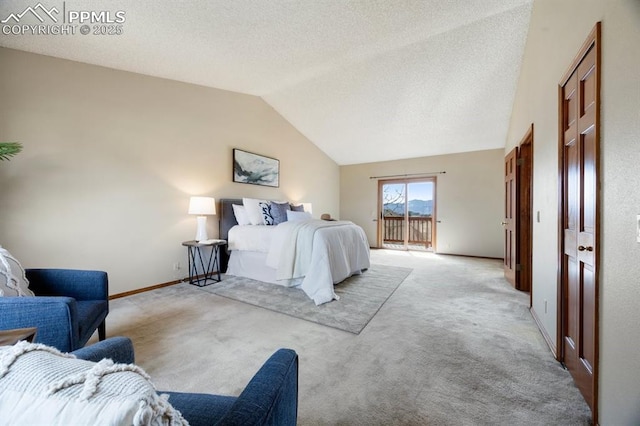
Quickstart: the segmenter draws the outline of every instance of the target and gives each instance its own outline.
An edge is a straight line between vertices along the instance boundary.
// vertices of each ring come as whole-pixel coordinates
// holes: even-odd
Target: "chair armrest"
[[[0,328],[5,330],[18,328],[37,327],[37,332],[34,342],[41,343],[55,347],[64,352],[69,352],[75,349],[79,338],[79,327],[77,323],[77,308],[75,299],[68,297],[0,297]]]
[[[131,340],[126,337],[119,336],[107,339],[86,347],[76,350],[72,352],[77,358],[95,362],[97,362],[105,358],[109,358],[118,363],[131,364],[135,362],[133,345]]]
[[[106,272],[100,271],[60,269],[26,269],[26,276],[30,283],[29,287],[36,295],[43,296],[66,296],[71,297],[77,300],[108,300],[108,277]]]
[[[295,351],[288,349],[280,349],[271,356],[254,376],[226,414],[217,424],[227,426],[235,425],[239,426],[246,425],[296,425],[297,421],[298,387],[298,357]]]

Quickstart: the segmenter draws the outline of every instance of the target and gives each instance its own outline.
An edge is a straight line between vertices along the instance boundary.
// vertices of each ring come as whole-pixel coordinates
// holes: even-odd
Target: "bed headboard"
[[[242,199],[220,199],[219,229],[219,238],[228,241],[228,232],[233,226],[237,225],[237,223],[232,205],[234,204],[238,205],[242,205],[243,203]],[[226,271],[228,262],[229,255],[228,244],[223,251],[221,249],[220,257],[221,267],[221,271]]]
[[[228,232],[230,228],[238,224],[237,223],[234,212],[232,206],[234,204],[239,205],[243,205],[243,199],[220,199],[220,207],[219,230],[219,238],[227,240],[228,238]]]

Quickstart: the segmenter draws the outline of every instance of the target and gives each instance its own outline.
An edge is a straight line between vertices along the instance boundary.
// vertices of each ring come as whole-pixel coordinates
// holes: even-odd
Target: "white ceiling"
[[[213,1],[121,0],[42,0],[43,7],[63,10],[124,11],[123,35],[26,36],[0,35],[2,46],[124,70],[260,96],[339,165],[389,160],[504,147],[529,22],[532,0],[217,0]],[[0,20],[38,4],[38,0],[1,0]]]

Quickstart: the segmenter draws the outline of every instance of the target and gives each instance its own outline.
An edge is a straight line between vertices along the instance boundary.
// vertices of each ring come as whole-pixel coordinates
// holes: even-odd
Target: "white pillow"
[[[246,209],[243,205],[239,205],[233,204],[232,206],[234,213],[234,215],[239,226],[240,225],[251,225],[251,222],[248,216]]]
[[[310,220],[313,218],[312,217],[311,213],[307,212],[288,211],[286,212],[287,216],[287,221],[303,221]]]
[[[34,296],[34,293],[28,288],[29,284],[24,270],[18,261],[5,249],[0,246],[0,297],[5,296]]]
[[[48,346],[21,341],[14,345],[0,347],[0,410],[3,424],[87,425],[91,424],[114,425],[158,425],[162,424],[181,425],[187,424],[179,412],[170,405],[165,396],[158,395],[147,374],[138,366],[131,364],[115,364],[111,359],[104,359],[98,363],[77,359],[72,355],[64,354]]]
[[[268,201],[263,199],[243,198],[243,204],[250,222],[253,225],[265,225],[263,217],[261,208],[259,204],[261,203],[268,203]]]

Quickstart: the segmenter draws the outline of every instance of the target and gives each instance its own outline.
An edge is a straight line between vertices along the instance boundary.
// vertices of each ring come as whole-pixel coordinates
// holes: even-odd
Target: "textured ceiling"
[[[352,164],[504,147],[528,26],[532,0],[223,0],[207,1],[109,0],[73,1],[41,0],[45,8],[55,7],[60,11],[79,10],[125,12],[122,36],[0,35],[2,46],[119,69],[260,96],[338,164]],[[38,1],[1,0],[0,20],[36,5]],[[39,23],[27,13],[20,23]]]

